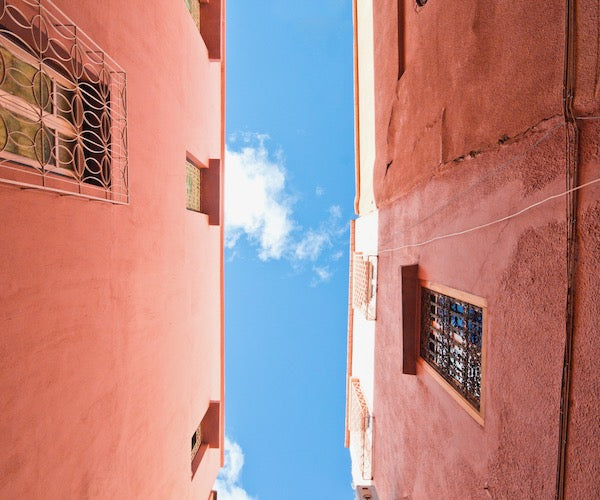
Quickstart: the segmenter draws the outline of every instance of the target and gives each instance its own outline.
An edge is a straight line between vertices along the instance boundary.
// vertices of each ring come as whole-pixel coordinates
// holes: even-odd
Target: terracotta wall
[[[405,73],[397,80],[397,1],[374,1],[376,116],[375,194],[380,212],[378,302],[375,357],[375,415],[374,478],[381,500],[408,498],[554,498],[558,449],[559,409],[565,335],[566,263],[566,201],[562,196],[514,218],[479,230],[416,247],[398,248],[493,221],[565,190],[565,129],[562,106],[565,1],[447,2],[431,0],[421,9],[411,0],[405,0]],[[482,427],[421,367],[415,377],[401,373],[400,266],[419,263],[419,277],[485,298],[488,302],[487,361],[483,390],[487,401]],[[595,341],[600,254],[598,222],[600,183],[579,192],[579,253],[572,400],[566,483],[567,498],[596,498],[600,493],[597,481],[599,378],[593,367],[600,353]],[[598,4],[590,0],[577,1],[575,110],[580,128],[580,183],[600,177],[598,102]]]
[[[204,162],[221,156],[221,64],[209,63],[207,50],[183,2],[58,0],[57,5],[127,71],[130,205],[122,206],[0,184],[0,347],[0,409],[0,498],[206,498],[220,463],[220,450],[210,450],[192,483],[190,479],[190,441],[211,400],[221,399],[221,274],[222,254],[220,226],[208,226],[208,216],[186,210],[186,150]]]

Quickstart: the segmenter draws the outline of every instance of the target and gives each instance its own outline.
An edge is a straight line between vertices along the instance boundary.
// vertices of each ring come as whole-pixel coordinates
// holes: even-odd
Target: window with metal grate
[[[422,358],[456,391],[477,411],[481,411],[482,369],[482,350],[484,330],[484,308],[474,304],[422,286],[421,293],[421,334],[420,353]]]
[[[202,169],[187,159],[186,162],[186,208],[197,212],[201,212],[201,189]]]
[[[16,185],[56,191],[118,203],[128,203],[126,80],[124,71],[88,37],[48,0],[18,1],[0,12],[0,181]]]
[[[193,479],[196,472],[206,452],[212,448],[219,448],[220,444],[220,402],[216,401],[211,401],[201,422],[193,434],[191,440],[191,478]]]
[[[210,60],[220,60],[221,54],[221,34],[222,22],[221,15],[222,5],[222,0],[184,0],[193,20],[196,25],[207,48],[208,54]]]
[[[362,311],[366,318],[370,320],[376,319],[376,300],[377,278],[377,256],[366,256],[357,251],[353,256],[352,263],[352,303],[353,309]]]

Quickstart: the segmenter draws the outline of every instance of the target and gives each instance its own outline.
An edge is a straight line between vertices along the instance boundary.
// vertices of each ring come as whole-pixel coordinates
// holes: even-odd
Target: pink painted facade
[[[0,359],[0,409],[0,498],[188,498],[207,499],[223,459],[224,430],[223,339],[223,238],[222,191],[224,140],[224,0],[200,4],[200,32],[183,0],[148,2],[55,0],[69,33],[79,29],[126,73],[127,195],[122,204],[76,196],[77,192],[60,192],[8,184],[0,174]],[[203,173],[203,199],[209,208],[202,213],[186,209],[186,160],[191,158]],[[204,445],[192,480],[190,440],[206,414],[200,438]],[[116,185],[116,150],[113,143],[108,187],[107,198]],[[14,23],[2,17],[0,45],[4,46]],[[107,106],[114,127],[117,96],[113,93]],[[12,6],[24,9],[25,0],[10,0]],[[85,191],[90,183],[83,180],[79,186]]]
[[[599,498],[600,390],[597,293],[600,287],[600,132],[599,33],[600,7],[592,0],[535,2],[429,1],[420,7],[414,0],[355,0],[355,61],[357,140],[357,222],[378,213],[377,307],[372,354],[373,400],[369,408],[372,462],[366,478],[355,482],[375,487],[379,500],[493,498]],[[458,393],[438,379],[421,356],[419,337],[422,329],[421,287],[433,284],[485,303],[480,412],[473,411]],[[352,352],[355,320],[349,325],[349,380],[360,376],[353,369],[364,352]],[[406,269],[418,265],[414,291],[407,284]]]

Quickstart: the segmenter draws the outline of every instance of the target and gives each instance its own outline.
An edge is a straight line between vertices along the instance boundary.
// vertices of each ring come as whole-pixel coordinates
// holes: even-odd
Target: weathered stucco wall
[[[565,128],[562,111],[564,2],[447,2],[429,1],[423,9],[406,0],[406,71],[397,81],[396,1],[375,1],[376,160],[374,182],[379,211],[379,273],[375,357],[375,416],[374,479],[381,500],[451,498],[554,498],[557,462],[561,381],[565,340],[566,264],[566,197],[554,199],[509,220],[464,234],[413,247],[404,246],[494,221],[565,190]],[[419,263],[419,277],[485,298],[488,303],[487,357],[484,375],[485,413],[482,427],[420,366],[416,376],[401,374],[400,266]],[[598,498],[598,454],[600,387],[597,365],[597,291],[600,285],[598,227],[600,184],[595,184],[579,192],[579,261],[577,270],[576,319],[566,488],[567,498]],[[580,129],[580,184],[600,177],[598,102],[598,4],[582,0],[577,3],[577,68],[575,109]]]
[[[524,3],[517,0],[502,2],[473,1],[453,3],[430,1],[421,9],[411,0],[404,1],[405,71],[401,78],[397,79],[398,69],[396,0],[376,0],[374,4],[376,80],[376,135],[375,194],[379,205],[397,197],[443,168],[454,159],[495,146],[502,138],[516,136],[538,122],[561,113],[562,63],[564,2],[560,0]]]
[[[0,385],[2,418],[0,424],[0,498],[205,498],[216,476],[220,459],[218,450],[210,450],[192,483],[190,479],[190,439],[211,401],[221,399],[220,227],[208,225],[207,216],[186,210],[186,150],[202,161],[220,157],[221,92],[219,63],[210,63],[203,42],[183,2],[59,1],[57,5],[127,71],[130,206],[119,206],[41,191],[20,189],[0,184],[0,214],[2,221],[0,252]]]

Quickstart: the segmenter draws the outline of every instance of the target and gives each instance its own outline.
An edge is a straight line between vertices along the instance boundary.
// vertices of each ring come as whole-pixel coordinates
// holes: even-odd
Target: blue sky
[[[302,2],[228,0],[227,13],[226,294],[226,406],[227,464],[218,482],[220,500],[284,500],[305,499],[319,487],[318,499],[352,499],[349,454],[343,446],[344,428],[348,266],[348,221],[353,217],[354,175],[351,2],[347,0],[306,0]]]

